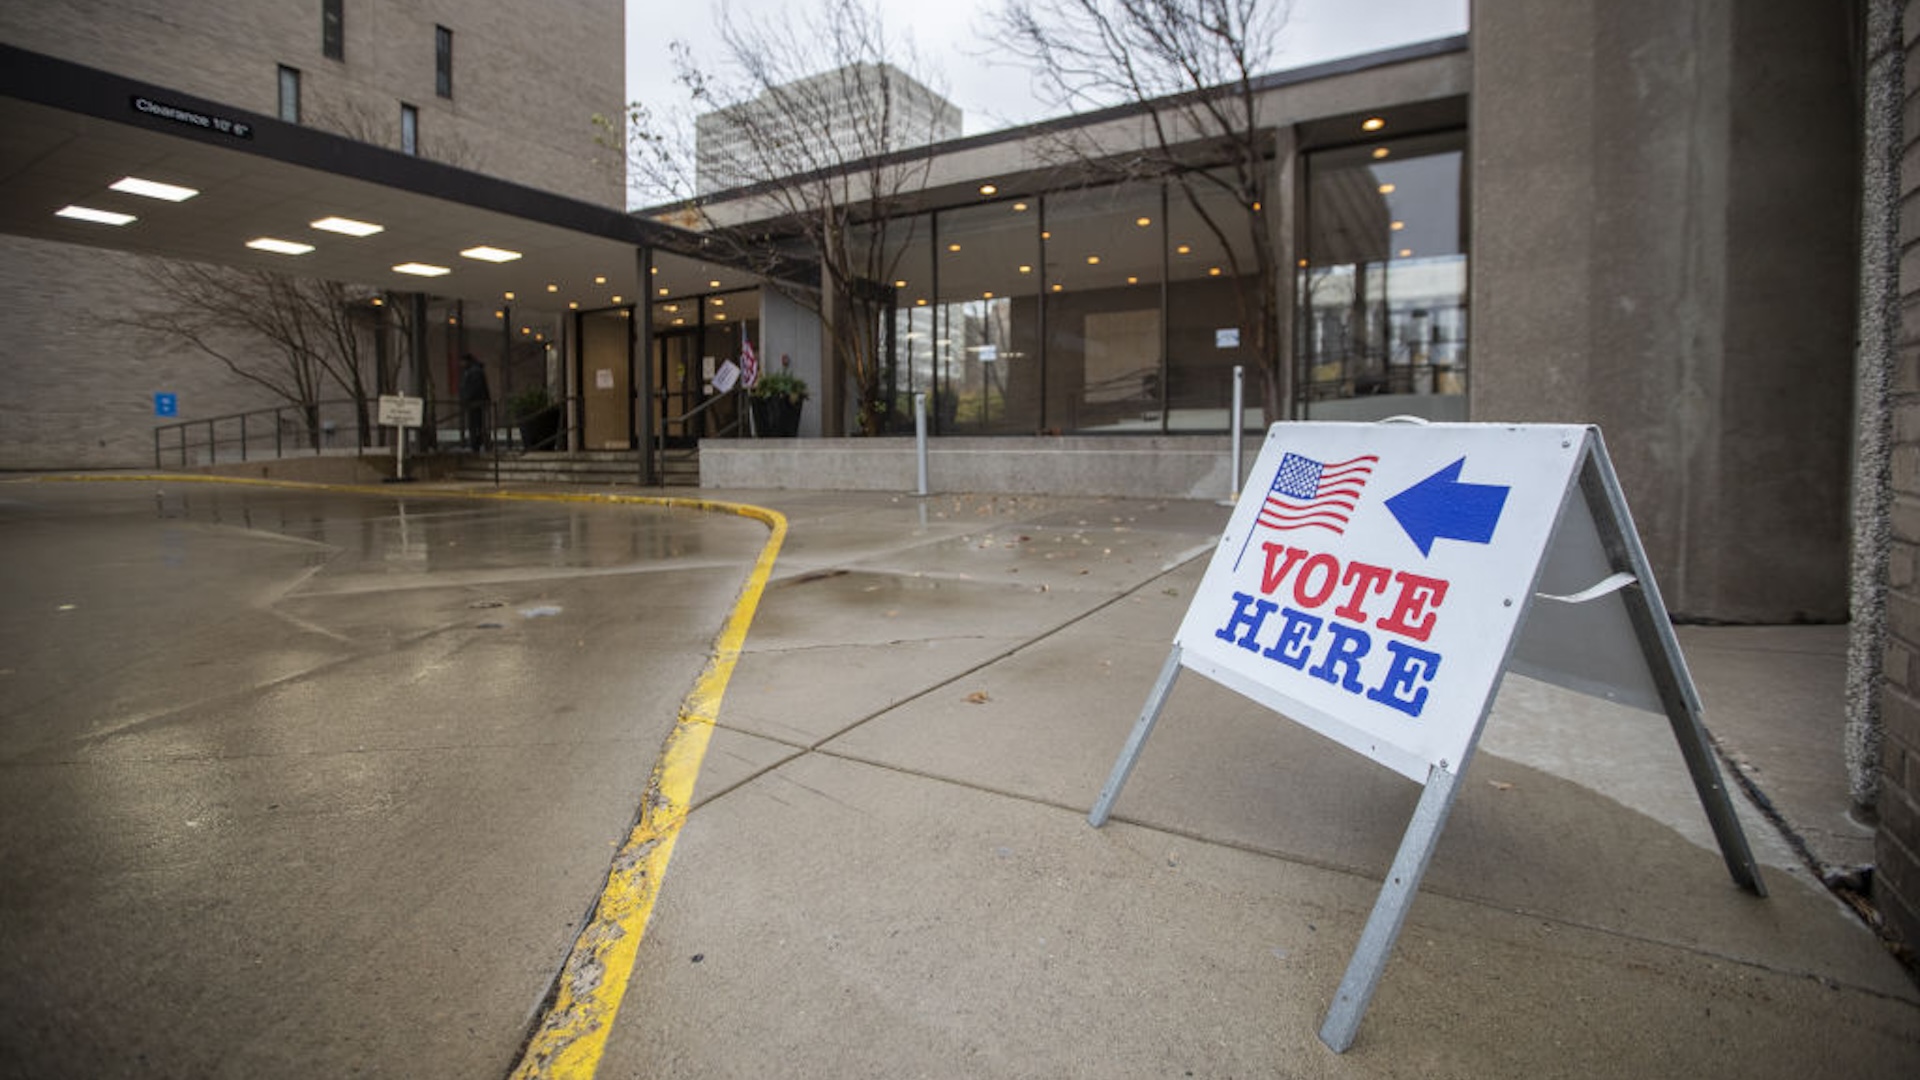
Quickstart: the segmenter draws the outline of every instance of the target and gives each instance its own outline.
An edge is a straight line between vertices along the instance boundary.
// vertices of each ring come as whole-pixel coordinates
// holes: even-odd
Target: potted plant
[[[561,412],[544,385],[536,385],[516,393],[508,403],[511,422],[518,424],[524,450],[555,449],[560,428]]]
[[[783,356],[781,369],[762,373],[750,390],[751,404],[757,429],[763,437],[793,437],[797,435],[802,406],[810,394],[807,383],[787,370],[788,359]]]

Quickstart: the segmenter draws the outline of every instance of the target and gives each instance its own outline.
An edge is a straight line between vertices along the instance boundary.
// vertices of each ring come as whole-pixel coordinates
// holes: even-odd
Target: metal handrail
[[[298,436],[295,445],[316,454],[324,453],[340,428],[338,421],[343,415],[350,418],[348,426],[356,453],[379,445],[378,425],[368,424],[374,431],[362,432],[360,425],[361,408],[354,399],[328,399],[308,405],[282,405],[154,426],[154,467],[164,467],[167,451],[177,451],[181,468],[189,465],[192,451],[205,450],[205,465],[219,462],[222,446],[237,448],[238,460],[244,462],[265,449],[253,447],[259,428],[249,428],[249,421],[271,416],[273,458],[286,457],[289,429]],[[169,433],[177,435],[173,446],[165,446]],[[204,441],[189,437],[204,428]]]
[[[160,424],[154,427],[154,467],[167,468],[170,456],[178,467],[326,453],[343,433],[340,448],[361,456],[371,451],[391,451],[392,432],[378,424],[376,402],[365,403],[366,431],[361,428],[361,404],[350,398],[319,401],[310,406],[282,405],[211,417]],[[451,400],[435,400],[423,426],[411,437],[415,450],[459,445],[466,436],[467,406]],[[518,434],[518,417],[509,417],[505,402],[491,401],[486,404],[487,444],[496,461],[503,449],[525,451]],[[556,400],[562,419],[555,446],[564,450],[577,426],[574,397]],[[271,431],[271,447],[266,445],[268,427]]]

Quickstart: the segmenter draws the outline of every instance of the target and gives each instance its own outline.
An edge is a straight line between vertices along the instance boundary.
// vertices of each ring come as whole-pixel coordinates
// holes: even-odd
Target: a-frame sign
[[[1425,788],[1322,1028],[1320,1039],[1337,1053],[1350,1047],[1441,833],[1505,672],[1511,670],[1667,716],[1728,868],[1736,883],[1762,897],[1766,891],[1705,738],[1699,701],[1597,427],[1575,425],[1285,423],[1273,426],[1151,693],[1088,819],[1096,828],[1106,821],[1183,667],[1205,676],[1418,782]]]

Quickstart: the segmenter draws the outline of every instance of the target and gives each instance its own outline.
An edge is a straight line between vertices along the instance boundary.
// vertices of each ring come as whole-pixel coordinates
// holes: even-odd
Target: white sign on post
[[[378,423],[382,426],[417,427],[422,424],[424,417],[424,402],[422,398],[409,396],[383,394],[378,397]]]
[[[1350,1046],[1435,847],[1505,671],[1512,667],[1576,690],[1666,714],[1732,877],[1758,896],[1766,892],[1708,746],[1699,702],[1597,428],[1573,425],[1287,423],[1273,426],[1153,689],[1088,819],[1096,827],[1106,821],[1183,668],[1191,669],[1425,786],[1319,1036],[1338,1053]]]
[[[383,426],[395,427],[395,475],[392,480],[404,483],[408,479],[405,473],[405,460],[406,428],[421,426],[424,420],[424,399],[419,397],[383,394],[379,396],[377,405],[378,411],[377,422]]]

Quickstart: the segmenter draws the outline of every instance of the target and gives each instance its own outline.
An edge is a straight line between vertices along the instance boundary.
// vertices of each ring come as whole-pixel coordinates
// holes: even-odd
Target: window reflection
[[[1159,184],[1122,184],[1050,196],[1045,200],[1045,298],[1047,306],[1047,428],[1062,431],[1160,430],[1162,417],[1163,345],[1161,304],[1163,205]]]
[[[1375,419],[1400,414],[1452,421],[1466,419],[1466,252],[1461,177],[1464,135],[1456,132],[1325,151],[1309,156],[1305,249],[1298,272],[1299,393],[1307,419]]]

